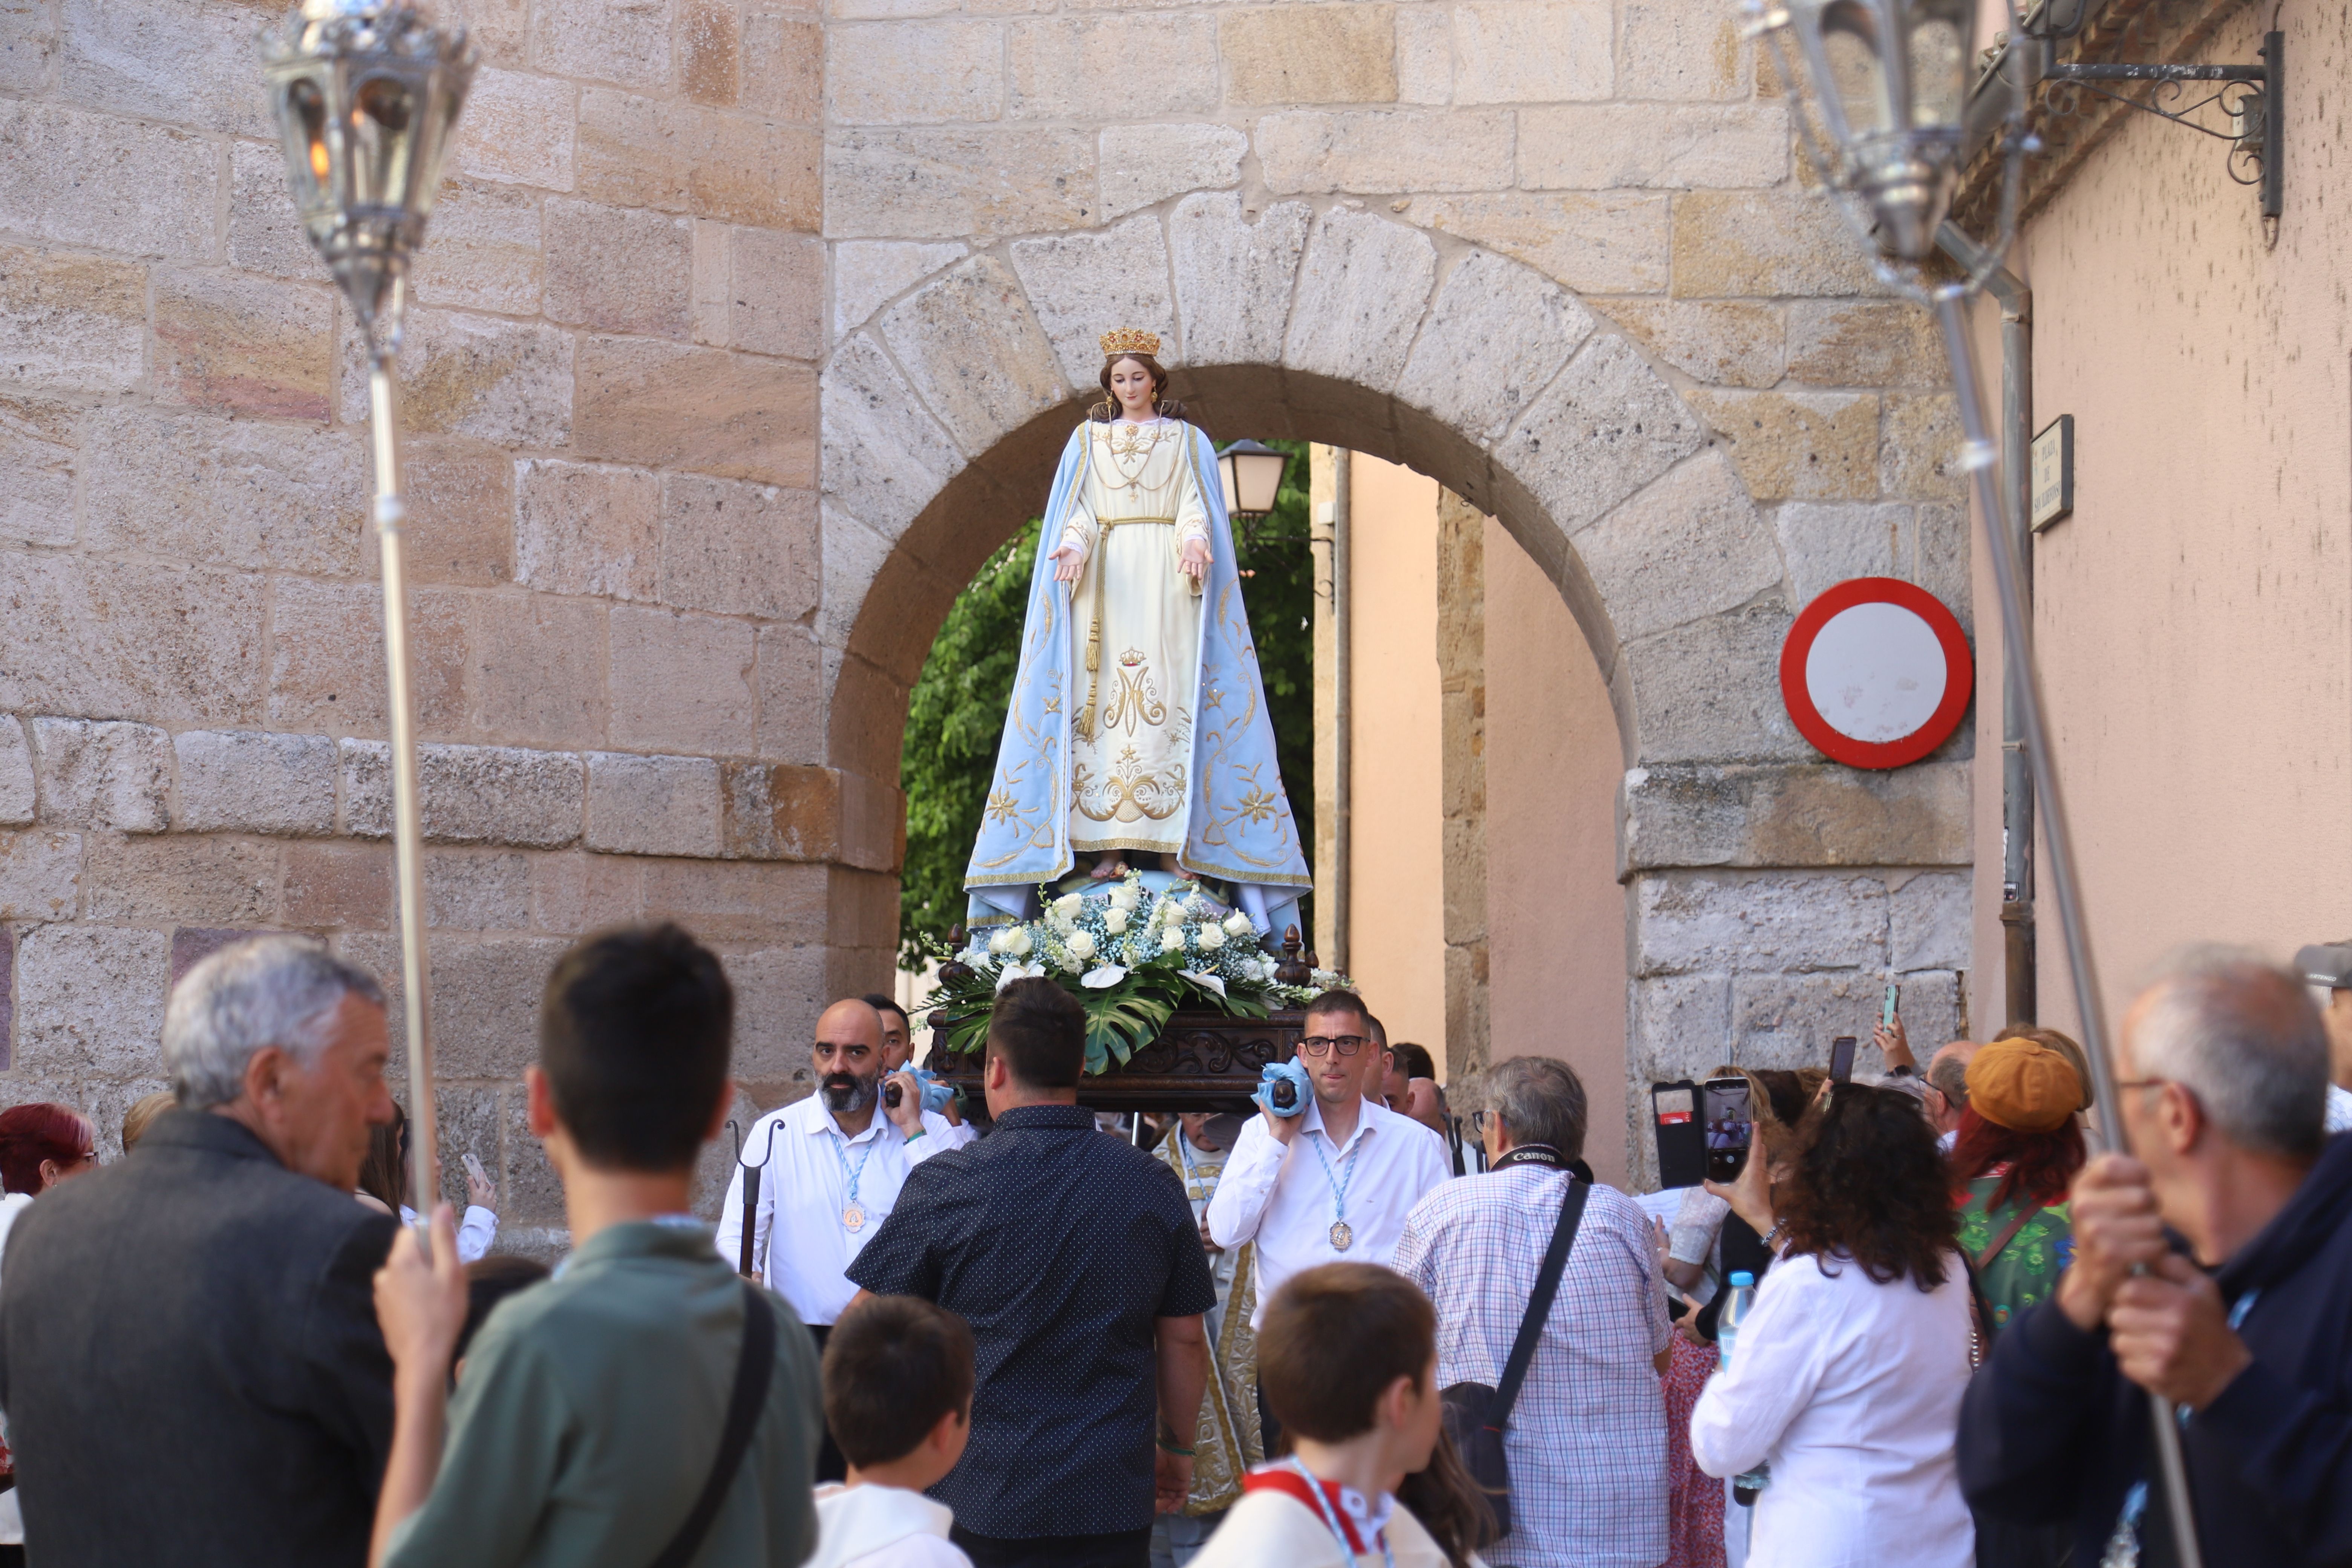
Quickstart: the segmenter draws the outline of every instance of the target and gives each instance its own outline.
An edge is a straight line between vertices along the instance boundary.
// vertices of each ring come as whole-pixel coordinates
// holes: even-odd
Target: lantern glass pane
[[[1839,99],[1849,132],[1857,137],[1881,136],[1895,129],[1895,118],[1891,110],[1882,53],[1882,37],[1875,14],[1859,4],[1840,4],[1824,8],[1822,23],[1823,52],[1830,68],[1831,80],[1823,86]]]
[[[1235,454],[1232,460],[1240,468],[1235,487],[1240,491],[1242,511],[1256,514],[1268,514],[1274,510],[1278,493],[1280,482],[1287,459],[1279,452]]]
[[[414,99],[407,86],[395,78],[378,76],[362,81],[353,96],[351,121],[354,199],[362,205],[402,206],[407,202],[410,169],[415,138],[410,133],[414,114]]]
[[[1239,457],[1229,452],[1221,457],[1218,466],[1225,510],[1230,516],[1242,510],[1239,497],[1236,472]]]
[[[1939,129],[1958,132],[1964,110],[1967,88],[1966,41],[1959,25],[1947,15],[1916,16],[1911,31],[1909,53],[1913,88],[1912,124],[1916,130]]]
[[[295,79],[285,88],[280,120],[298,210],[307,211],[318,204],[321,190],[328,186],[331,174],[331,161],[326,135],[327,111],[323,97],[316,84],[307,78]]]

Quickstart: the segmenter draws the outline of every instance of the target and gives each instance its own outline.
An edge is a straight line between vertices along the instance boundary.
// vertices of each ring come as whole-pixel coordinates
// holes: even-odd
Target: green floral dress
[[[1977,1269],[1978,1284],[1994,1316],[1988,1329],[1996,1336],[2011,1320],[2052,1295],[2074,1252],[2068,1205],[2062,1203],[2042,1208],[2021,1226],[1990,1263]],[[1987,1206],[2006,1168],[1998,1168],[1969,1182],[1969,1195],[1959,1210],[1958,1243],[1973,1263],[2032,1200],[2017,1194],[1997,1212]]]

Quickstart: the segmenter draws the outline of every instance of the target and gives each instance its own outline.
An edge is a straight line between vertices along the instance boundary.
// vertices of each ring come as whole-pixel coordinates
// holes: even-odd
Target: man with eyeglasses
[[[1285,1118],[1265,1109],[1242,1130],[1208,1208],[1213,1244],[1229,1249],[1255,1240],[1257,1294],[1253,1330],[1285,1281],[1302,1269],[1339,1260],[1391,1265],[1408,1214],[1422,1196],[1450,1177],[1444,1143],[1428,1127],[1388,1109],[1377,1098],[1385,1077],[1387,1056],[1373,1039],[1364,1002],[1351,991],[1335,990],[1319,994],[1308,1006],[1297,1056],[1308,1073],[1314,1095],[1303,1112]]]

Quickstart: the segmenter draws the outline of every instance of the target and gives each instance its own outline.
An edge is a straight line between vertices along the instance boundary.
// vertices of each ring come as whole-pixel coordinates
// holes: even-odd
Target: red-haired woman
[[[6,1192],[0,1199],[0,1251],[16,1217],[38,1195],[59,1182],[96,1167],[93,1123],[73,1110],[51,1103],[30,1103],[0,1111],[0,1184]],[[22,1518],[14,1488],[0,1495],[0,1568],[14,1568],[24,1562]],[[13,1474],[13,1460],[0,1442],[0,1473]]]
[[[1979,1050],[1966,1071],[1969,1096],[1948,1161],[1959,1217],[1958,1244],[1968,1260],[1978,1299],[1979,1329],[1987,1346],[2010,1321],[2053,1293],[2072,1253],[2072,1232],[2066,1201],[2072,1180],[2086,1161],[2086,1147],[2074,1113],[2083,1103],[2081,1074],[2067,1053],[2044,1041],[2021,1037],[1999,1039]]]

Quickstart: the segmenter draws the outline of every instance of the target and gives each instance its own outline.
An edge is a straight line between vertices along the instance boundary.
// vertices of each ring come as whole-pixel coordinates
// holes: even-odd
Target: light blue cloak
[[[1187,874],[1233,883],[1238,903],[1260,931],[1279,933],[1298,921],[1297,902],[1312,883],[1282,780],[1213,446],[1204,433],[1188,425],[1189,452],[1208,518],[1213,557],[1201,600],[1200,665],[1195,676],[1191,780],[1180,868]],[[1076,685],[1069,626],[1073,585],[1057,583],[1051,556],[1086,470],[1089,421],[1071,432],[1052,485],[1028,598],[1021,656],[983,819],[966,876],[971,929],[1035,917],[1037,886],[1065,878],[1075,866],[1069,843],[1071,710]]]

